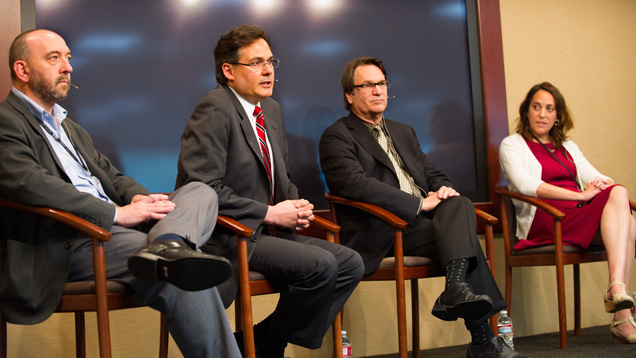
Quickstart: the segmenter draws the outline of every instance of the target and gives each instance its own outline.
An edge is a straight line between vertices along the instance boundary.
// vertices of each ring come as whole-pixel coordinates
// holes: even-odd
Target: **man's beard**
[[[65,89],[57,87],[60,80],[64,79],[68,79],[70,84],[70,76],[60,76],[56,78],[55,83],[51,84],[47,83],[46,81],[40,73],[35,71],[32,76],[32,80],[33,92],[37,93],[40,97],[43,102],[48,103],[56,103],[63,100],[67,98],[69,88]]]

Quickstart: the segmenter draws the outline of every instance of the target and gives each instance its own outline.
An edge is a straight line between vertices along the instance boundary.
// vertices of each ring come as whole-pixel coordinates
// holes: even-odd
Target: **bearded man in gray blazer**
[[[178,165],[177,187],[195,181],[206,183],[216,190],[219,200],[219,213],[231,217],[254,230],[255,234],[248,244],[250,270],[258,271],[283,288],[276,310],[254,328],[256,349],[261,356],[282,358],[287,342],[313,349],[319,348],[329,326],[362,277],[363,269],[361,258],[354,250],[322,240],[298,235],[293,232],[306,228],[313,217],[313,205],[306,200],[298,198],[297,186],[290,182],[287,163],[287,146],[282,110],[279,104],[270,98],[275,83],[274,69],[280,62],[272,56],[267,33],[259,27],[242,24],[221,37],[215,48],[216,81],[220,84],[198,102],[185,128]],[[216,228],[210,241],[202,249],[207,252],[232,256],[236,265],[236,244],[234,236],[220,228]],[[232,278],[218,288],[228,306],[236,295],[238,281]]]
[[[343,71],[342,84],[345,107],[351,111],[348,116],[338,120],[322,134],[319,149],[321,166],[330,192],[348,199],[370,203],[386,209],[406,221],[410,225],[403,232],[404,255],[430,257],[438,260],[446,273],[446,288],[435,302],[432,312],[439,319],[451,321],[463,318],[472,338],[466,357],[520,357],[499,338],[495,337],[487,320],[506,306],[488,267],[476,235],[474,206],[468,198],[460,196],[453,188],[450,179],[435,166],[422,151],[413,128],[405,124],[384,118],[390,82],[387,78],[384,66],[380,60],[370,57],[360,57],[348,63]],[[363,257],[367,274],[374,272],[383,258],[392,254],[392,227],[367,213],[353,208],[344,207],[338,211],[343,245],[356,249]]]
[[[193,249],[208,240],[214,227],[217,213],[216,193],[205,185],[194,183],[169,195],[151,194],[142,186],[116,169],[106,157],[95,149],[88,133],[66,116],[67,112],[57,102],[65,99],[71,85],[71,53],[63,38],[49,30],[32,30],[19,35],[11,45],[9,57],[13,88],[0,108],[0,197],[25,205],[50,207],[66,211],[85,219],[111,232],[111,239],[104,244],[107,279],[120,282],[134,290],[143,303],[164,313],[169,331],[185,357],[241,357],[215,285],[229,278],[231,267],[227,259],[197,252]],[[12,209],[1,209],[0,214],[0,313],[9,322],[23,324],[39,323],[49,317],[58,305],[66,282],[93,279],[91,239],[57,222]]]

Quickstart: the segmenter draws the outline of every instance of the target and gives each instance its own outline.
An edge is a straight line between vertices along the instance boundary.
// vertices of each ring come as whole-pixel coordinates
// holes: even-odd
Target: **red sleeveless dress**
[[[542,199],[564,213],[565,217],[561,224],[563,243],[573,247],[580,251],[584,251],[588,248],[600,226],[601,215],[609,197],[613,185],[603,190],[590,200],[577,207],[579,202],[573,201]],[[542,174],[541,178],[544,182],[570,190],[580,192],[576,184],[572,179],[567,171],[541,144],[526,140],[527,144],[539,162],[542,166]],[[537,209],[526,240],[521,240],[513,249],[520,250],[554,244],[554,229],[552,217],[541,210]],[[571,156],[563,146],[553,152],[576,178],[577,172]],[[545,144],[548,149],[553,150],[553,144]]]

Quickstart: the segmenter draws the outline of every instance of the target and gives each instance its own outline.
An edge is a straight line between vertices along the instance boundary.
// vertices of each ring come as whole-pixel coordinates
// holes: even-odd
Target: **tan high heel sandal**
[[[615,327],[621,324],[628,322],[636,329],[636,323],[633,317],[630,316],[624,319],[610,323],[610,331],[612,335],[614,343],[628,343],[632,344],[636,343],[636,334],[632,334],[626,337],[616,333]]]
[[[633,298],[626,294],[625,289],[625,284],[621,282],[613,282],[609,284],[609,285],[604,295],[604,300],[606,311],[609,313],[614,313],[617,311],[625,309],[631,309],[635,303]],[[621,292],[613,295],[611,299],[608,299],[608,294],[612,286],[617,285],[623,286]]]

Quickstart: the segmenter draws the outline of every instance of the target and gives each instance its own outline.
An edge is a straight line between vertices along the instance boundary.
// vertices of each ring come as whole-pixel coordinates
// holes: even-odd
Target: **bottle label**
[[[343,347],[343,357],[351,357],[351,347]]]
[[[513,330],[512,325],[507,324],[505,325],[499,325],[498,328],[498,332],[499,336],[511,335],[513,332]]]

